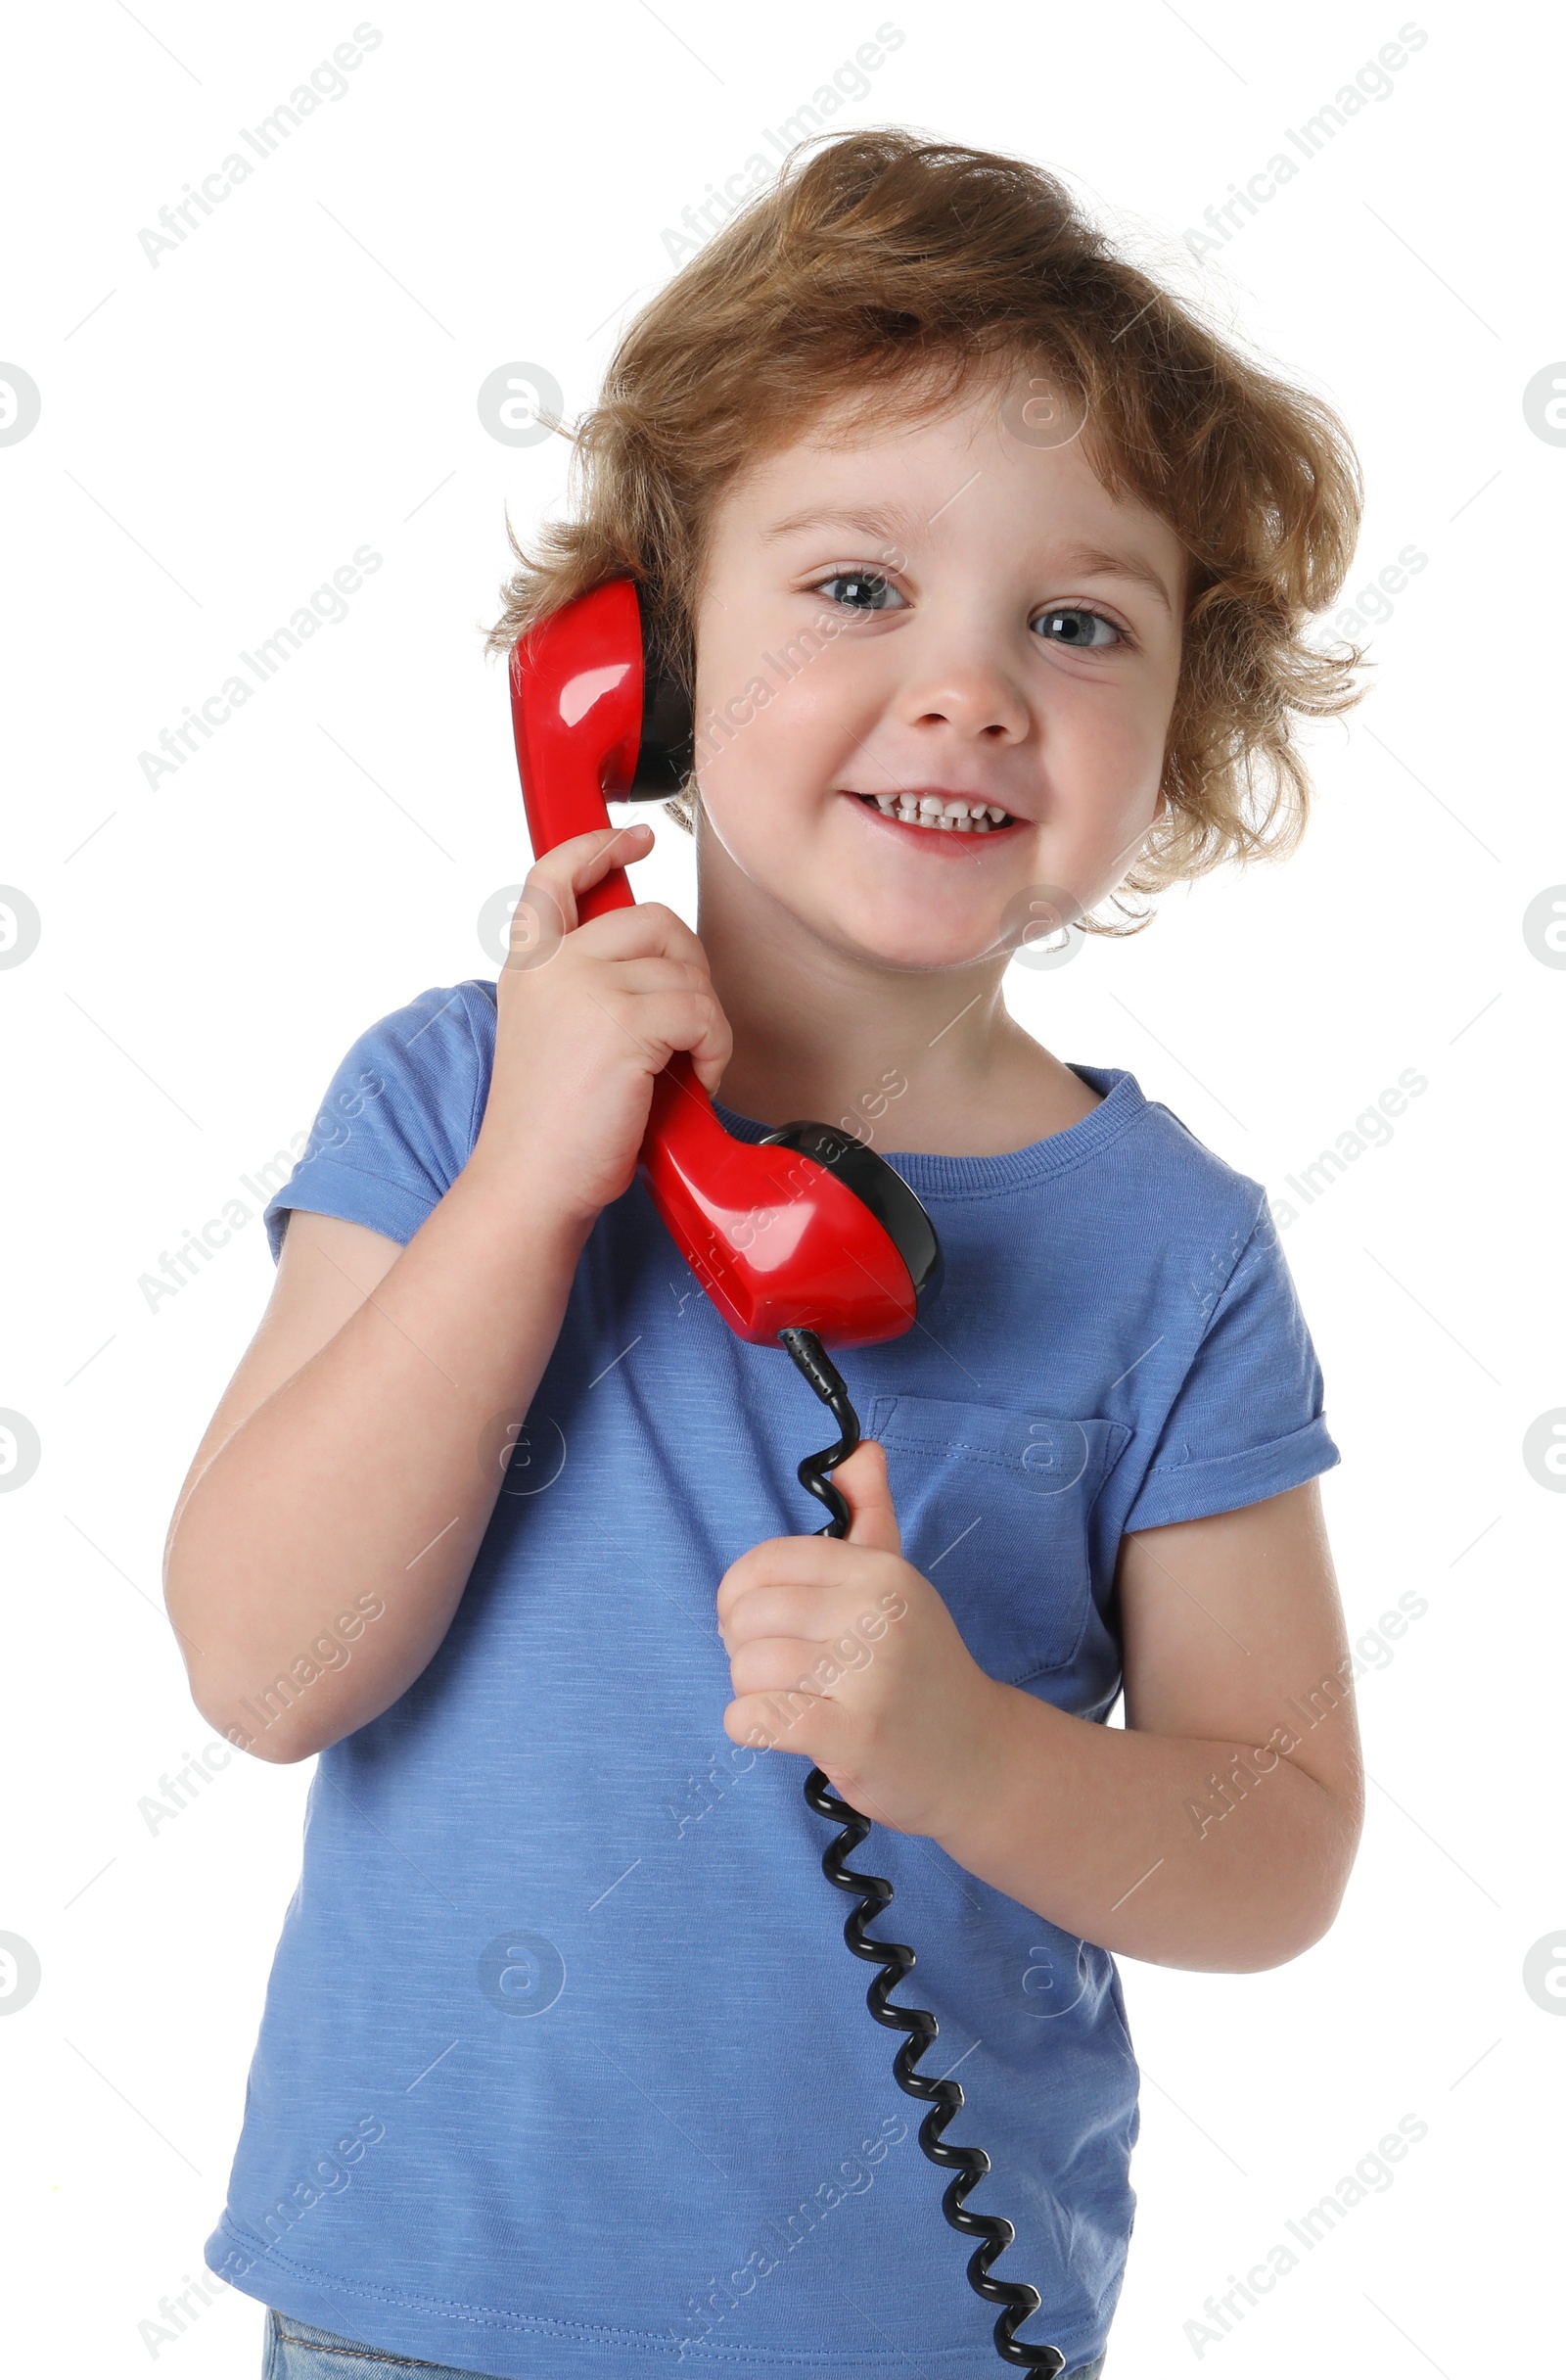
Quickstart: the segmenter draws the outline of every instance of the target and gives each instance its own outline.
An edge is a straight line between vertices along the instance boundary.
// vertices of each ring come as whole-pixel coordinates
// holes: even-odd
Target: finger
[[[546,893],[559,907],[567,930],[575,930],[579,920],[576,896],[589,890],[613,869],[645,857],[653,845],[652,828],[639,820],[626,826],[596,829],[565,840],[533,863],[525,883],[524,897],[531,890]]]
[[[686,1003],[705,1022],[702,1040],[689,1046],[702,1061],[726,1064],[732,1052],[732,1031],[704,967],[695,962],[651,956],[597,961],[585,987],[602,1003],[607,1003],[635,1029],[639,1007],[650,1002]]]
[[[778,1537],[761,1541],[734,1561],[718,1586],[716,1608],[720,1628],[726,1626],[741,1598],[755,1590],[795,1587],[817,1590],[847,1581],[868,1595],[871,1581],[863,1575],[870,1549],[851,1549],[843,1542],[813,1535]]]
[[[696,963],[708,973],[708,958],[696,935],[677,914],[662,903],[652,902],[623,906],[607,910],[581,927],[581,951],[603,958],[656,956]]]
[[[677,912],[661,902],[637,905],[661,924],[663,938],[659,948],[666,957],[696,962],[706,972],[710,973],[708,957],[696,933]]]
[[[692,959],[664,959],[661,952],[647,952],[647,956],[632,959],[606,959],[605,970],[608,986],[619,993],[692,993],[717,1003],[710,973]]]
[[[863,1439],[850,1458],[836,1467],[831,1475],[850,1506],[852,1519],[846,1543],[901,1556],[900,1532],[890,1489],[884,1449],[875,1439]]]
[[[824,1698],[787,1692],[752,1693],[737,1697],[725,1709],[724,1726],[732,1741],[769,1750],[789,1750],[812,1758],[830,1706]]]
[[[674,1051],[688,1051],[708,1064],[726,1064],[731,1038],[712,994],[686,991],[671,991],[615,996],[598,1003],[640,1051],[652,1073],[661,1071]]]
[[[824,1698],[767,1693],[739,1696],[724,1708],[723,1726],[731,1741],[769,1750],[791,1751],[819,1765],[831,1779],[849,1769],[854,1755],[855,1719],[841,1705]],[[878,1815],[860,1802],[865,1815]]]
[[[655,1068],[661,1068],[675,1050],[688,1052],[699,1080],[710,1093],[716,1089],[732,1058],[733,1031],[713,988],[703,962],[650,957],[608,962],[604,972],[617,997],[616,1013],[622,1026],[642,1043]]]
[[[630,995],[678,993],[714,997],[705,968],[695,961],[671,958],[656,954],[608,959],[603,962],[608,983],[613,990]]]
[[[725,1579],[718,1608],[718,1636],[731,1663],[740,1650],[767,1638],[785,1638],[816,1646],[816,1657],[826,1651],[844,1672],[868,1667],[910,1609],[903,1581],[880,1567],[826,1579],[811,1587],[791,1580],[769,1587],[731,1587]]]
[[[730,1064],[733,1051],[733,1029],[714,995],[706,1030],[700,1041],[692,1045],[689,1053],[697,1078],[710,1097],[715,1094]]]
[[[852,1632],[864,1636],[877,1625],[874,1598],[863,1591],[862,1583],[835,1578],[812,1587],[792,1582],[750,1588],[719,1620],[719,1635],[731,1658],[740,1647],[763,1640],[788,1640],[810,1646],[812,1657]],[[856,1665],[850,1657],[846,1665]]]
[[[736,1694],[793,1690],[811,1695],[831,1695],[849,1679],[870,1667],[874,1653],[851,1625],[832,1638],[818,1640],[792,1635],[765,1635],[739,1644],[730,1657],[731,1683]]]

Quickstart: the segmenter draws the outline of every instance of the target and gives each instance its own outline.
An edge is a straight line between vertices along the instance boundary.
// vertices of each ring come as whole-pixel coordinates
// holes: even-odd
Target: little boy
[[[770,2380],[991,2373],[996,2348],[891,2058],[819,1861],[832,1831],[801,1799],[808,1761],[879,1828],[857,1861],[896,1888],[882,1935],[918,1952],[901,1999],[940,2020],[925,2074],[959,2073],[966,2103],[948,2134],[992,2160],[970,2204],[1017,2226],[996,2274],[1040,2292],[1020,2345],[1055,2345],[1071,2374],[1100,2372],[1131,2226],[1137,2079],[1113,1952],[1193,1970],[1253,1971],[1295,1957],[1331,1925],[1356,1852],[1362,1797],[1341,1617],[1314,1479],[1335,1462],[1316,1361],[1264,1196],[1117,1067],[1060,1062],[1006,1014],[1005,965],[1036,929],[1107,931],[1094,907],[1293,844],[1308,797],[1291,726],[1353,699],[1351,668],[1305,641],[1350,560],[1359,504],[1353,452],[1329,412],[1231,350],[1108,247],[1050,177],[1018,161],[879,131],[811,144],[635,320],[578,441],[579,505],[520,555],[496,647],[605,579],[632,576],[659,650],[694,696],[696,768],[674,811],[695,832],[699,933],[656,902],[577,922],[579,896],[652,846],[645,824],[576,837],[532,866],[524,910],[563,925],[544,964],[518,925],[502,976],[425,992],[347,1053],[297,1172],[266,1212],[280,1273],[269,1309],[198,1452],[171,1527],[165,1582],[200,1709],[262,1759],[320,1757],[211,2265],[269,2307],[269,2376],[407,2369],[529,2380],[652,2380],[676,2365]],[[839,1358],[867,1439],[836,1472],[853,1527],[828,1541],[794,1475],[822,1417],[785,1356],[731,1334],[668,1238],[634,1169],[655,1075],[681,1050],[740,1140],[809,1115],[884,1149],[931,1212],[944,1252],[940,1297],[905,1337]]]

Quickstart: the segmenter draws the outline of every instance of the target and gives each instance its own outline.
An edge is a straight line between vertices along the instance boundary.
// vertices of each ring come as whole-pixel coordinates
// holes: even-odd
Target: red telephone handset
[[[811,1122],[787,1125],[760,1143],[743,1143],[724,1130],[685,1052],[676,1052],[657,1078],[638,1168],[669,1232],[727,1323],[751,1343],[775,1344],[783,1328],[805,1329],[840,1347],[877,1343],[907,1331],[936,1277],[940,1249],[925,1210],[900,1177],[853,1135]],[[640,611],[634,583],[625,578],[607,583],[541,621],[516,643],[510,674],[518,767],[535,859],[568,838],[609,825],[606,799],[653,798],[675,789],[667,770],[649,785],[636,784],[644,747],[644,659]],[[582,920],[634,900],[624,872],[617,867],[577,902]]]

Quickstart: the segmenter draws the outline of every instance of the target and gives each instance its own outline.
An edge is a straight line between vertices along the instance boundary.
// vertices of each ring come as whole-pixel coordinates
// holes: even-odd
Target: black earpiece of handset
[[[647,630],[647,604],[642,605],[643,709],[641,737],[633,778],[626,791],[611,798],[631,802],[669,799],[679,794],[694,766],[694,726],[691,700],[682,683],[654,652]]]

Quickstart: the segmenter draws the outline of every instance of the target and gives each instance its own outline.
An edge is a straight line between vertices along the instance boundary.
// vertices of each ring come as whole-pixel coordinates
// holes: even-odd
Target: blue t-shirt
[[[212,2268],[286,2314],[392,2353],[518,2380],[653,2380],[678,2366],[776,2380],[890,2380],[994,2373],[993,2316],[965,2279],[970,2247],[941,2214],[944,2177],[916,2144],[922,2110],[891,2073],[902,2035],[875,2024],[842,1928],[852,1903],[820,1870],[834,1829],[803,1801],[806,1759],[731,1744],[721,1724],[732,1691],[714,1603],[728,1564],[763,1537],[813,1532],[821,1517],[794,1474],[827,1418],[783,1352],[738,1340],[703,1293],[638,1181],[599,1216],[579,1261],[561,1331],[444,1643],[396,1703],[320,1755],[308,1797],[301,1870],[272,1969],[226,2209],[206,2250]],[[1104,1721],[1122,1683],[1112,1580],[1122,1534],[1252,1504],[1333,1466],[1319,1370],[1262,1187],[1220,1160],[1124,1069],[1076,1066],[1101,1103],[1064,1131],[996,1156],[887,1153],[931,1211],[945,1260],[939,1301],[906,1336],[838,1357],[864,1429],[885,1445],[906,1558],[934,1582],[983,1669],[1086,1719]],[[1017,2226],[996,2274],[1031,2282],[1043,2301],[1021,2334],[1083,2364],[1104,2348],[1131,2230],[1138,2082],[1115,1962],[962,1869],[930,1840],[874,1829],[851,1864],[889,1877],[897,1898],[875,1930],[918,1954],[898,1997],[940,2020],[923,2073],[956,2073],[967,2098],[948,2134],[992,2160],[969,2203]],[[484,1111],[494,1047],[495,985],[478,980],[427,993],[366,1033],[343,1060],[297,1171],[265,1212],[274,1254],[294,1206],[355,1221],[405,1244],[467,1163]],[[718,1107],[731,1132],[755,1142],[766,1127]]]

